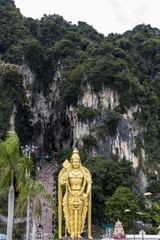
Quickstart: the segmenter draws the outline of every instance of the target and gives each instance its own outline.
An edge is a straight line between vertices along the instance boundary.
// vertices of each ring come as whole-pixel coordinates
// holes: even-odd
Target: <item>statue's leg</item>
[[[70,204],[69,206],[69,218],[70,232],[70,237],[73,238],[74,238],[74,211],[72,207],[71,206]]]
[[[78,212],[77,216],[78,214],[77,221],[77,232],[78,238],[82,238],[81,234],[81,230],[82,218],[82,205],[79,210],[78,208]]]
[[[84,232],[83,231],[85,222],[86,216],[87,211],[88,203],[87,199],[85,199],[82,205],[81,212],[81,229],[80,233]]]

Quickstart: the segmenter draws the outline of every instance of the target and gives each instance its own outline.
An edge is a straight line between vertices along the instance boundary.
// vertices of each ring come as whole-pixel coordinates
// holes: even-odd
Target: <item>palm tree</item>
[[[38,182],[33,180],[34,179],[30,179],[30,181],[29,186],[27,182],[23,186],[19,186],[19,188],[21,187],[22,188],[18,198],[16,209],[16,212],[19,211],[21,212],[21,216],[23,216],[25,214],[27,205],[28,203],[28,198],[29,196],[29,201],[32,206],[32,215],[33,223],[32,236],[32,240],[35,240],[36,230],[36,224],[37,218],[40,218],[42,213],[42,207],[41,200],[42,198],[50,203],[52,209],[54,209],[54,199],[50,192],[46,192],[45,186],[39,181]]]
[[[18,183],[18,179],[19,180],[22,173],[22,169],[24,168],[25,164],[24,164],[27,159],[27,156],[24,156],[20,151],[20,146],[18,137],[16,133],[12,131],[9,131],[4,141],[0,141],[0,180],[1,178],[0,184],[0,188],[8,187],[9,185],[8,204],[8,212],[7,233],[7,240],[12,240],[13,223],[14,205],[15,197],[15,193],[14,182]],[[31,165],[27,167],[31,168]]]
[[[33,162],[30,156],[30,153],[29,156],[26,154],[26,151],[21,152],[23,153],[23,161],[22,159],[23,164],[19,164],[18,169],[19,169],[21,174],[19,175],[17,176],[19,176],[18,183],[19,183],[17,189],[20,192],[22,188],[28,186],[28,192],[29,190],[30,183],[31,177],[31,170],[33,167]],[[27,218],[26,222],[27,220],[26,229],[26,239],[28,240],[29,238],[29,196],[28,194],[27,211]]]
[[[21,158],[21,163],[17,166],[19,171],[18,178],[18,182],[17,189],[20,193],[17,200],[16,209],[16,213],[20,212],[22,217],[26,214],[26,210],[29,205],[32,205],[32,217],[33,221],[32,238],[33,240],[35,239],[36,229],[36,224],[37,218],[40,218],[42,213],[42,208],[41,199],[43,199],[49,202],[51,206],[52,210],[54,210],[54,199],[50,192],[46,192],[45,186],[44,186],[41,181],[36,182],[38,181],[33,180],[30,173],[33,166],[33,163],[30,157],[28,157],[24,152],[22,160]]]
[[[0,188],[5,188],[9,186],[8,203],[8,211],[7,234],[7,240],[12,240],[13,222],[14,207],[15,195],[14,183],[16,182],[16,189],[19,193],[17,204],[16,211],[21,210],[21,215],[25,215],[28,203],[28,200],[32,201],[33,205],[33,217],[34,223],[37,216],[40,217],[41,215],[41,205],[40,198],[43,198],[52,204],[50,205],[53,206],[53,197],[50,193],[46,192],[44,185],[40,182],[37,182],[32,179],[30,175],[33,167],[33,163],[30,157],[23,152],[20,151],[20,146],[18,137],[15,132],[9,131],[5,140],[6,141],[0,141]],[[35,232],[33,232],[33,239],[35,239]]]
[[[52,194],[48,192],[46,192],[45,186],[39,181],[40,182],[35,182],[32,186],[31,184],[30,190],[29,192],[32,199],[33,205],[33,225],[32,236],[32,240],[35,240],[36,228],[36,222],[37,218],[40,218],[42,214],[42,208],[41,199],[43,199],[49,202],[51,206],[51,207],[53,211],[54,205],[54,200]]]

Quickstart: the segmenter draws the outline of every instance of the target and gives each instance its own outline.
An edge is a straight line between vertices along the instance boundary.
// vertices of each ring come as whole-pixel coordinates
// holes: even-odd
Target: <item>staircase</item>
[[[45,187],[47,192],[49,192],[53,195],[57,194],[56,193],[56,187],[54,182],[53,173],[57,170],[58,164],[55,160],[50,161],[52,162],[44,162],[38,167],[39,171],[37,177],[37,181],[41,181]],[[37,235],[38,234],[46,238],[46,239],[50,236],[52,236],[52,223],[53,211],[51,208],[51,207],[48,202],[42,199],[40,199],[42,206],[42,214],[41,219],[37,219],[36,228]],[[32,226],[30,226],[30,232],[32,235]]]

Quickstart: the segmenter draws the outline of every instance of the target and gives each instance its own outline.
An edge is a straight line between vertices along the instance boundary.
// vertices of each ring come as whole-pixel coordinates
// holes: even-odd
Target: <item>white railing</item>
[[[130,234],[126,234],[126,240],[160,240],[160,235],[147,235],[145,233],[142,237],[142,235],[140,235],[134,234],[136,235]],[[112,238],[107,237],[102,239],[106,240],[114,240],[114,238],[113,238]],[[118,239],[121,240],[123,239]]]
[[[136,233],[134,237],[134,235],[126,234],[126,238],[131,240],[135,240],[133,239],[138,240],[143,240],[141,239],[146,240],[144,239],[149,240],[160,240],[160,235],[148,235],[144,234],[142,238],[142,235],[136,235]]]

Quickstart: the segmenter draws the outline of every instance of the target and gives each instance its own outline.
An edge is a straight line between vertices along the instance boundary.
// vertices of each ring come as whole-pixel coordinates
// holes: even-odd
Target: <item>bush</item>
[[[104,126],[107,126],[109,134],[111,135],[109,136],[114,136],[116,132],[117,125],[119,120],[119,118],[115,112],[113,111],[111,111],[108,115],[107,117],[102,119],[102,122]]]
[[[82,137],[82,140],[85,148],[89,149],[91,146],[96,146],[97,145],[97,141],[95,137],[91,135],[86,136]]]
[[[100,114],[101,110],[101,108],[98,109],[94,108],[94,109],[91,107],[87,107],[80,105],[80,107],[79,105],[77,109],[75,109],[75,110],[77,114],[78,119],[82,121],[88,120],[92,120],[93,118],[99,114]]]

